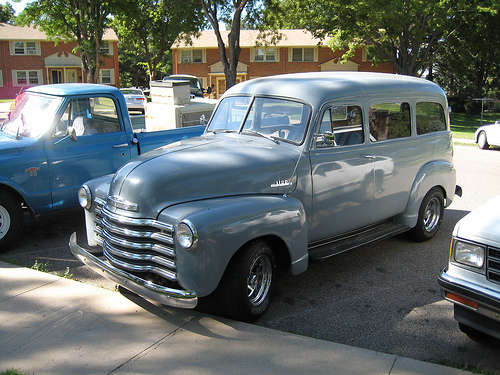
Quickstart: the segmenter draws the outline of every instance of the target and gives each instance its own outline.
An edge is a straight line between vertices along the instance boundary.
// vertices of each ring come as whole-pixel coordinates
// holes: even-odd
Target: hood
[[[500,195],[474,210],[457,223],[453,234],[457,237],[497,247],[500,246]]]
[[[294,190],[295,178],[290,181],[300,151],[299,147],[284,143],[277,144],[269,140],[253,136],[232,134],[206,134],[206,135],[169,145],[142,155],[124,166],[116,173],[111,184],[109,195],[137,205],[137,211],[127,214],[139,217],[156,217],[161,210],[174,204],[196,200],[227,196],[254,194],[282,194]]]
[[[0,156],[14,156],[19,154],[20,153],[18,145],[16,141],[10,137],[5,134],[4,132],[0,132]]]

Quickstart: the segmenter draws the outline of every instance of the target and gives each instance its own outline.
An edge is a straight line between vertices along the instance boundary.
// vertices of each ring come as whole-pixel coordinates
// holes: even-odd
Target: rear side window
[[[403,102],[401,103],[383,103],[372,105],[369,110],[370,134],[370,138],[373,142],[392,139],[407,137],[411,136],[410,104]]]
[[[436,132],[443,131],[447,130],[445,116],[443,107],[439,103],[431,102],[418,102],[416,105],[416,116],[417,134],[424,134]]]

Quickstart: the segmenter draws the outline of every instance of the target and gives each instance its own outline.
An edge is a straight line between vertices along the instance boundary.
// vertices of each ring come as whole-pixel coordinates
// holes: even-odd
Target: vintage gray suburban
[[[80,203],[85,209],[89,249],[99,245],[98,250],[87,250],[76,244],[76,233],[70,239],[71,252],[81,261],[126,288],[148,299],[168,305],[189,308],[196,307],[199,299],[215,301],[222,315],[249,321],[260,317],[269,306],[278,267],[296,274],[306,271],[310,259],[323,259],[367,243],[407,231],[419,242],[434,236],[456,191],[456,179],[446,96],[438,86],[424,79],[376,73],[304,73],[269,77],[246,81],[231,88],[223,95],[202,136],[164,147],[130,161],[113,176],[90,181],[80,189]]]

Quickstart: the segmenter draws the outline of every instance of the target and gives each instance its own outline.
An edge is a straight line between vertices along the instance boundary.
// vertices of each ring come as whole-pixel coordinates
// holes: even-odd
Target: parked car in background
[[[194,76],[190,75],[170,75],[163,78],[163,81],[189,81],[190,83],[190,94],[196,97],[203,97],[203,93],[205,92],[207,93],[211,93],[211,88],[207,88],[206,90],[203,89],[201,84],[198,78]]]
[[[491,146],[500,146],[500,121],[496,121],[495,123],[491,124],[484,125],[478,128],[475,133],[475,141],[481,149],[487,149]]]
[[[120,90],[125,98],[127,106],[129,112],[134,111],[139,111],[143,114],[145,114],[147,101],[146,97],[141,89],[131,88],[122,88]]]
[[[454,228],[448,265],[441,273],[438,280],[445,299],[454,303],[454,315],[459,324],[460,329],[473,339],[481,339],[487,335],[500,339],[500,196],[497,197],[478,208],[459,221]]]

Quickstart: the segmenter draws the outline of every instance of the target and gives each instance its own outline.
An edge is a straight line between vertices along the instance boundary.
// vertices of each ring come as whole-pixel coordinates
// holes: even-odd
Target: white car
[[[487,149],[491,146],[500,146],[500,121],[496,121],[495,123],[491,124],[484,125],[478,128],[475,133],[475,141],[481,149]]]
[[[494,337],[500,340],[500,196],[497,197],[476,209],[458,222],[454,228],[448,265],[440,274],[438,280],[445,299],[454,303],[454,317],[458,321],[460,329],[474,340],[482,340],[488,337]]]
[[[143,90],[132,88],[127,88],[125,89],[120,89],[125,98],[127,105],[128,111],[139,111],[143,114],[145,114],[147,100],[145,96],[142,91]]]

